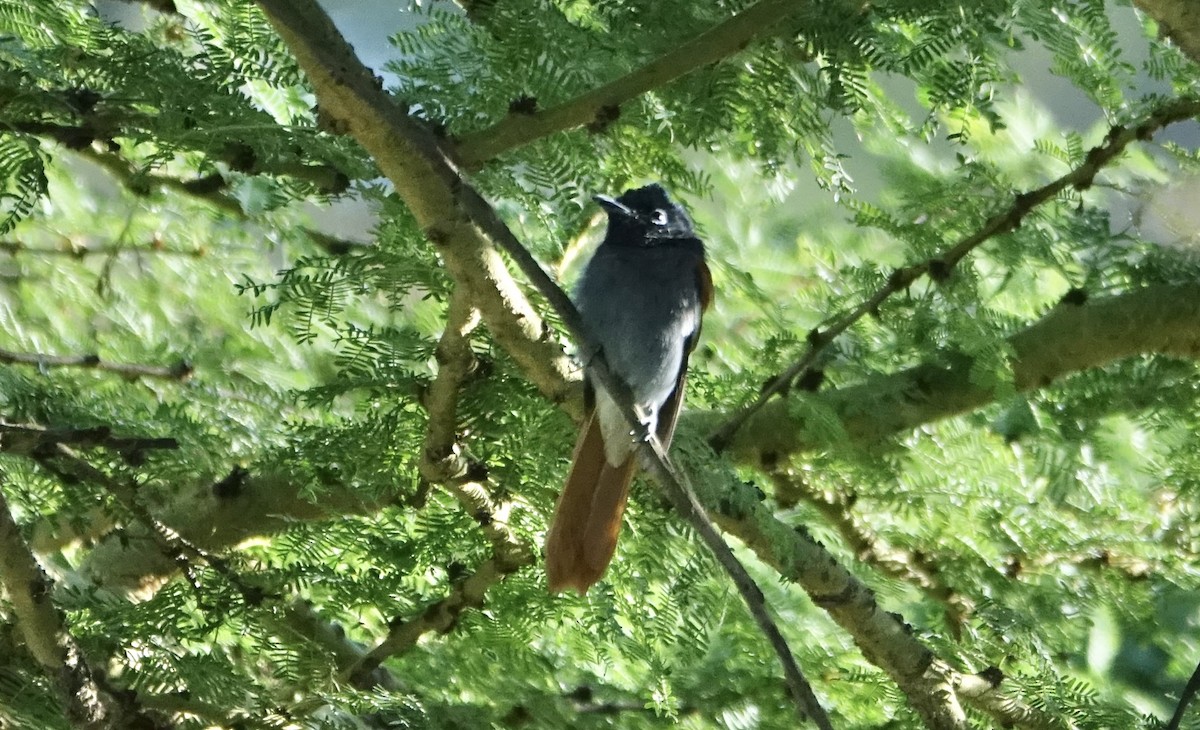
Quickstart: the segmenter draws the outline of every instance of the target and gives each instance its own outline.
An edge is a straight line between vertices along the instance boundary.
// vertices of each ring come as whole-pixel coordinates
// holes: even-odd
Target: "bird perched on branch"
[[[683,398],[687,360],[699,337],[702,315],[712,299],[712,281],[705,260],[703,243],[694,235],[692,222],[682,207],[673,202],[659,184],[628,190],[617,198],[595,196],[609,217],[605,238],[585,268],[576,290],[576,304],[610,371],[629,386],[644,435],[654,432],[665,447],[670,443]],[[585,371],[586,417],[575,449],[571,471],[559,500],[546,542],[546,569],[551,592],[571,588],[584,594],[604,573],[613,556],[631,481],[637,466],[635,436],[613,399],[592,381],[591,373]]]

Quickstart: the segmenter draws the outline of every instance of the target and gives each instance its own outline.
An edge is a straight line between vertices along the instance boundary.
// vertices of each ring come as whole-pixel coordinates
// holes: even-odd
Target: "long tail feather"
[[[606,462],[603,437],[598,419],[593,414],[583,428],[575,450],[572,469],[558,503],[545,546],[546,568],[550,590],[555,593],[569,588],[584,594],[604,573],[614,554],[635,465],[632,454],[619,466],[612,466]]]

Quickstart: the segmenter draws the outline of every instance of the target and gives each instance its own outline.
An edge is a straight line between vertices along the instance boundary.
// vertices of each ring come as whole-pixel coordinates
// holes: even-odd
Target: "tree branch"
[[[776,499],[782,504],[788,499],[802,499],[817,509],[830,525],[835,528],[859,560],[874,567],[882,573],[914,585],[931,599],[945,606],[947,625],[955,639],[960,638],[964,623],[974,610],[974,603],[966,596],[956,591],[945,582],[936,564],[927,557],[908,550],[889,545],[867,524],[854,514],[851,506],[858,494],[848,484],[845,490],[817,490],[800,475],[785,469],[776,469],[768,474],[775,487]]]
[[[68,718],[80,727],[95,730],[131,727],[134,722],[143,722],[139,727],[158,728],[161,724],[143,715],[129,704],[118,703],[96,678],[84,658],[81,648],[68,630],[62,615],[51,601],[52,582],[38,564],[21,535],[2,490],[0,490],[0,582],[7,592],[20,635],[31,654],[48,675],[67,709]]]
[[[468,609],[482,606],[487,590],[516,569],[497,556],[483,562],[472,574],[453,583],[448,596],[432,603],[416,617],[394,623],[387,637],[358,661],[346,668],[343,674],[353,684],[361,689],[369,687],[372,673],[388,658],[412,648],[421,636],[431,631],[446,632],[456,625],[462,613]]]
[[[1186,284],[1159,284],[1116,296],[1092,299],[1081,305],[1062,303],[1034,325],[1009,337],[1014,386],[1021,393],[1045,387],[1064,376],[1137,355],[1154,353],[1193,359],[1200,358],[1200,283]],[[941,363],[929,363],[838,390],[803,395],[839,416],[846,433],[853,442],[865,446],[920,425],[973,410],[995,400],[995,390],[970,382],[971,358],[948,354]],[[790,455],[819,446],[807,439],[803,414],[782,399],[766,405],[737,432],[727,449],[736,462],[768,468]],[[696,415],[699,425],[707,426],[725,414]]]
[[[57,444],[70,444],[85,448],[104,447],[127,456],[150,450],[171,450],[179,448],[176,439],[168,437],[124,437],[113,435],[111,428],[104,426],[85,428],[47,428],[39,425],[10,423],[0,420],[0,452],[24,456],[52,454]]]
[[[435,353],[438,371],[422,402],[428,413],[428,424],[422,452],[421,475],[431,482],[440,483],[462,477],[470,467],[459,446],[457,431],[457,410],[459,394],[465,380],[478,365],[470,346],[470,335],[479,324],[479,313],[470,303],[467,293],[457,286],[450,296],[445,327]]]
[[[807,350],[792,366],[771,380],[752,404],[722,424],[710,437],[710,443],[719,453],[729,446],[737,431],[775,396],[787,393],[794,381],[817,361],[819,355],[840,335],[868,314],[878,313],[882,303],[894,294],[905,290],[922,276],[929,275],[941,280],[949,276],[957,264],[973,250],[993,237],[1016,229],[1032,210],[1070,188],[1082,190],[1090,186],[1099,172],[1121,154],[1132,141],[1150,139],[1160,128],[1200,115],[1200,98],[1181,98],[1164,103],[1134,125],[1112,127],[1101,144],[1089,150],[1083,163],[1063,176],[1037,189],[1017,195],[1006,209],[992,216],[977,230],[933,258],[895,270],[882,287],[852,310],[832,319],[824,329],[818,327],[809,333]]]
[[[1165,730],[1179,730],[1187,709],[1189,705],[1200,690],[1200,665],[1199,663],[1182,691],[1174,712]]]
[[[327,481],[319,484],[321,499],[315,502],[307,494],[312,485],[281,471],[254,473],[236,470],[230,476],[215,484],[200,483],[181,490],[168,504],[156,511],[155,517],[197,547],[213,552],[229,549],[247,539],[280,533],[297,521],[319,521],[347,515],[375,514],[393,502],[392,498],[384,495],[367,495],[345,484]],[[119,590],[134,591],[153,588],[179,569],[179,565],[160,551],[155,537],[146,525],[133,524],[119,534],[113,534],[98,542],[87,555],[79,570],[99,584]]]
[[[0,349],[0,363],[32,365],[42,370],[54,368],[73,367],[98,370],[117,374],[129,379],[148,378],[183,381],[189,378],[193,372],[192,367],[186,360],[182,360],[171,366],[157,366],[127,363],[121,363],[103,360],[97,355],[58,356],[35,353],[24,353]]]
[[[138,494],[139,486],[135,480],[112,477],[94,466],[71,448],[60,443],[56,445],[53,454],[42,457],[39,461],[46,467],[52,458],[66,462],[70,473],[103,488],[143,527],[160,552],[178,566],[195,586],[192,561],[200,561],[223,578],[241,594],[247,605],[259,605],[268,595],[260,588],[250,584],[229,567],[225,560],[214,555],[189,540],[151,513]]]
[[[644,93],[744,50],[753,40],[762,35],[781,33],[787,29],[785,19],[803,10],[810,10],[814,2],[791,0],[763,0],[722,22],[634,71],[551,109],[526,113],[514,111],[502,120],[489,128],[462,136],[454,156],[468,169],[476,168],[504,152],[557,132],[589,124],[604,116],[610,116],[623,104]]]
[[[143,4],[152,9],[163,14],[176,15],[181,15],[175,5],[174,0],[120,0],[129,4]]]
[[[189,249],[171,249],[155,243],[139,245],[128,245],[78,246],[64,238],[65,246],[32,246],[21,241],[11,240],[0,241],[0,249],[12,255],[25,254],[44,256],[60,256],[78,259],[93,255],[113,256],[125,253],[202,258],[206,252],[204,248],[200,247]]]
[[[225,182],[221,176],[208,176],[185,180],[173,177],[146,173],[138,170],[126,159],[118,155],[99,152],[88,146],[75,151],[109,172],[129,191],[142,196],[155,187],[178,193],[209,204],[215,208],[238,219],[246,219],[250,217],[237,199],[220,192]],[[330,255],[338,256],[367,247],[367,244],[339,238],[305,227],[300,227],[307,237]],[[196,256],[203,255],[203,249],[196,249]]]
[[[438,251],[456,284],[465,288],[495,338],[542,393],[577,416],[581,413],[580,385],[570,377],[572,367],[558,341],[511,276],[489,238],[456,209],[455,193],[464,183],[434,135],[405,114],[378,85],[373,74],[359,60],[323,10],[314,1],[260,0],[261,7],[304,69],[324,111],[359,142],[378,164]]]
[[[1191,358],[1200,356],[1200,284],[1162,285],[1110,297],[1093,299],[1082,305],[1060,305],[1043,319],[1008,340],[1015,354],[1013,367],[1025,391],[1037,390],[1073,373],[1135,355],[1157,353]],[[320,504],[305,499],[303,484],[282,472],[245,474],[233,488],[214,489],[213,485],[199,484],[182,491],[157,514],[162,521],[198,545],[218,552],[251,538],[276,534],[295,522],[377,513],[389,503],[384,497],[369,497],[341,483],[322,483]],[[935,420],[963,413],[992,401],[995,393],[969,382],[970,361],[964,358],[948,366],[924,365],[849,387],[810,395],[838,415],[853,442],[862,446]],[[752,418],[731,445],[727,455],[738,463],[770,471],[789,456],[822,446],[806,438],[805,422],[779,401]],[[100,541],[85,560],[85,570],[107,585],[130,587],[154,582],[177,569],[146,542],[148,536],[128,531],[119,539],[115,536]],[[688,427],[703,431],[726,416],[725,412],[684,414]]]
[[[394,621],[387,637],[373,649],[345,667],[341,674],[355,686],[366,690],[372,683],[372,674],[388,658],[411,648],[422,635],[431,631],[445,632],[451,629],[465,610],[482,606],[488,589],[511,573],[535,562],[535,551],[509,528],[508,519],[513,503],[496,501],[483,482],[481,465],[472,464],[464,455],[457,436],[457,405],[462,386],[476,365],[470,345],[470,335],[479,322],[478,314],[461,288],[456,288],[451,295],[444,330],[436,351],[438,372],[423,401],[430,416],[419,469],[424,478],[447,489],[477,522],[492,545],[493,555],[468,576],[454,581],[447,596],[432,603],[415,618]]]
[[[203,201],[224,212],[239,218],[246,217],[240,201],[220,191],[224,186],[224,179],[219,176],[211,176],[199,177],[189,180],[139,171],[128,161],[119,155],[97,151],[89,147],[74,150],[82,157],[95,163],[116,177],[125,188],[136,194],[144,195],[155,188],[161,188],[179,192]]]
[[[816,603],[850,634],[867,660],[887,673],[906,695],[910,704],[930,730],[964,730],[969,727],[959,696],[1002,721],[1012,720],[1021,727],[1060,730],[1073,727],[1069,720],[1060,720],[1003,695],[997,688],[1003,676],[994,668],[977,675],[961,674],[935,655],[914,636],[912,630],[898,615],[879,608],[872,590],[848,572],[819,542],[777,520],[746,486],[734,481],[714,517],[723,530],[739,539],[765,563],[777,570],[783,577],[800,585]],[[981,678],[987,685],[986,691],[980,683]]]
[[[340,194],[348,188],[350,181],[346,174],[332,165],[307,163],[297,158],[261,158],[253,148],[242,142],[230,142],[220,151],[207,153],[210,158],[223,163],[236,172],[247,175],[267,175],[287,177],[310,183],[324,194]],[[92,143],[126,135],[140,113],[130,112],[128,119],[121,119],[118,110],[109,108],[101,120],[85,112],[86,122],[77,126],[51,122],[2,119],[5,129],[53,140],[70,149],[95,159],[100,158],[119,160],[129,167],[133,166],[120,155],[99,152],[91,147]],[[213,192],[228,186],[228,180],[222,175],[206,176],[206,188]],[[154,176],[162,184],[169,184],[170,178]],[[185,188],[196,184],[188,182],[180,182]]]
[[[1134,0],[1134,4],[1158,23],[1160,35],[1168,38],[1177,45],[1193,62],[1200,63],[1200,7],[1192,0]]]
[[[308,602],[293,599],[284,605],[282,615],[277,622],[288,634],[298,635],[319,646],[331,655],[337,667],[342,668],[360,666],[368,654],[363,646],[347,637],[345,631],[321,617]],[[381,688],[388,691],[404,691],[403,683],[378,662],[374,667],[362,671],[358,676],[360,689]]]

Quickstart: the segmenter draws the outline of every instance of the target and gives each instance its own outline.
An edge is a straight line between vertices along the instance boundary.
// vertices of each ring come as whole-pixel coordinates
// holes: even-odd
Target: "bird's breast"
[[[593,336],[598,340],[610,368],[629,385],[639,406],[656,410],[670,396],[684,359],[686,343],[699,327],[700,307],[696,270],[702,259],[702,252],[683,247],[629,249],[602,246],[583,273],[576,293],[577,305]]]

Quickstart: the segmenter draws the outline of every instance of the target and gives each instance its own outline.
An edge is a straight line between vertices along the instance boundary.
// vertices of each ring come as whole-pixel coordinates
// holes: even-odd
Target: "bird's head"
[[[694,237],[692,220],[681,206],[672,201],[664,189],[657,184],[629,190],[616,198],[598,194],[594,198],[604,209],[609,217],[608,241],[632,245],[654,245],[656,241],[663,239]]]

